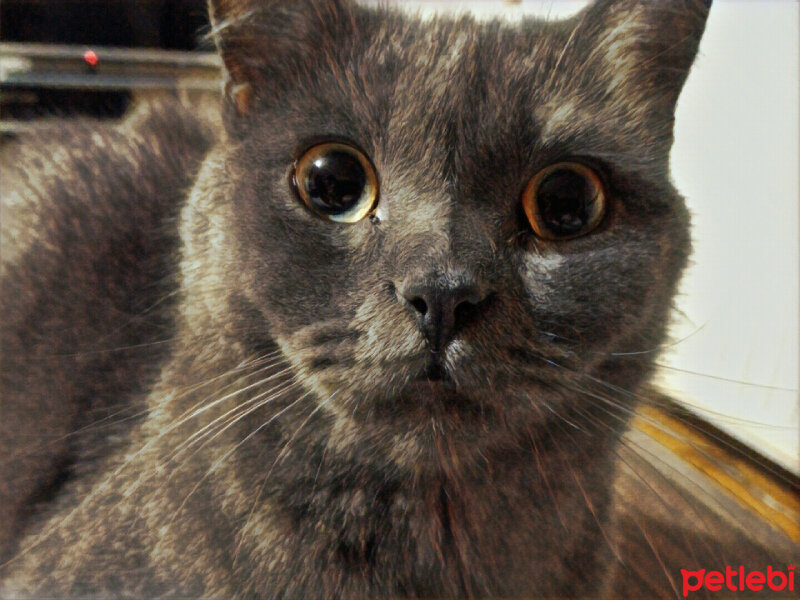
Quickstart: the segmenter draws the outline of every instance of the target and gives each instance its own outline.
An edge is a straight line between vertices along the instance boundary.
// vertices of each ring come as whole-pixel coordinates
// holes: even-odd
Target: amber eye
[[[296,163],[292,179],[297,194],[304,203],[315,212],[333,221],[348,223],[354,223],[364,218],[373,210],[378,198],[378,182],[374,167],[366,156],[354,147],[340,143],[323,143],[309,148]]]
[[[547,167],[535,175],[524,191],[522,201],[524,210],[535,233],[543,239],[554,240],[566,239],[586,234],[598,226],[605,212],[605,195],[602,182],[596,173],[584,165],[571,162],[562,162]]]

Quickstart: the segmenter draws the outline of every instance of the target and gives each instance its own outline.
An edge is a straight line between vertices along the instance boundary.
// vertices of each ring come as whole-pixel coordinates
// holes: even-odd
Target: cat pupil
[[[339,214],[352,208],[362,195],[367,182],[367,175],[364,168],[356,157],[349,153],[337,150],[333,150],[315,160],[307,174],[305,184],[311,202],[321,211],[327,214]]]
[[[540,185],[537,195],[537,200],[543,221],[552,232],[561,235],[570,235],[578,233],[589,222],[591,215],[590,183],[580,174],[569,170],[557,170],[545,177]]]

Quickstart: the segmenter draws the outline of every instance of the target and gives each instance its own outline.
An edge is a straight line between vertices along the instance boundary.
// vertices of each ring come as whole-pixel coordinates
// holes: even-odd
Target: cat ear
[[[211,33],[225,66],[227,78],[225,90],[229,106],[240,116],[248,114],[255,99],[275,91],[292,79],[311,72],[315,57],[325,56],[327,49],[353,35],[356,27],[351,3],[346,0],[208,0],[212,29]]]
[[[598,0],[576,17],[578,24],[573,32],[590,50],[584,58],[593,73],[604,73],[604,95],[611,104],[636,105],[663,114],[671,114],[697,52],[711,4],[711,0]]]

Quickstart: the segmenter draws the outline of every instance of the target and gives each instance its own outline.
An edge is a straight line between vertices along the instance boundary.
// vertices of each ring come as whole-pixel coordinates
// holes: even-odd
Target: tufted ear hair
[[[697,53],[711,4],[711,0],[597,0],[577,17],[580,21],[580,35],[594,48],[587,58],[589,62],[601,61],[607,72],[612,74],[608,82],[608,92],[613,95],[630,95],[646,105],[652,110],[672,111]]]
[[[226,69],[226,98],[234,115],[244,116],[249,112],[255,100],[272,94],[301,78],[312,75],[315,62],[331,54],[330,49],[346,44],[358,28],[354,6],[349,0],[208,0],[212,28],[211,34]]]
[[[641,160],[666,166],[672,141],[675,106],[698,50],[711,4],[711,0],[597,0],[572,18],[558,24],[558,47],[552,59],[553,71],[545,83],[547,103],[539,109],[543,139],[556,138],[560,132],[582,130],[589,135],[613,132],[614,143],[609,142],[608,152],[617,152],[621,148],[639,149]]]

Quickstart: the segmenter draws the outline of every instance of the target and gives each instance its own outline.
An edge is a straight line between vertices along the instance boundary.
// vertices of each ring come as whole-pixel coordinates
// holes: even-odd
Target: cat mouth
[[[485,422],[492,411],[490,407],[463,392],[449,376],[438,379],[431,379],[424,375],[409,382],[389,403],[383,404],[383,410],[378,409],[373,414],[394,423],[401,422],[417,425],[427,425],[433,422],[443,426],[460,428]]]
[[[430,416],[453,416],[457,414],[461,418],[478,409],[475,400],[465,393],[450,374],[438,354],[431,353],[424,369],[402,389],[393,402],[398,412],[408,412]]]
[[[474,420],[484,420],[492,410],[482,402],[472,393],[459,384],[446,367],[441,355],[431,353],[424,367],[417,372],[407,383],[392,393],[375,397],[363,416],[367,419],[396,425],[398,421],[416,424],[429,423],[431,419],[438,421],[465,424]]]

